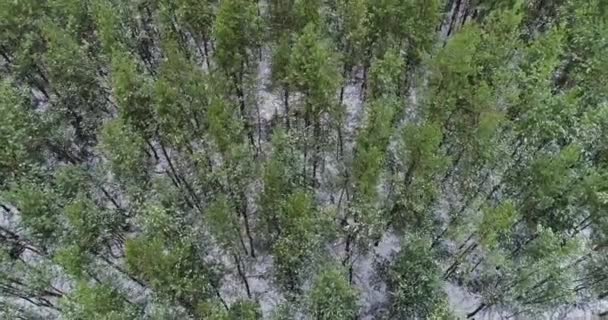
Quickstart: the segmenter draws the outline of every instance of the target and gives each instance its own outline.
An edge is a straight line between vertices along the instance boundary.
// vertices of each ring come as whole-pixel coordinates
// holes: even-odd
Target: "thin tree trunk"
[[[160,144],[161,150],[169,166],[171,174],[169,175],[172,179],[174,183],[179,189],[186,188],[187,193],[189,193],[192,200],[188,199],[185,195],[184,197],[187,201],[191,207],[196,208],[201,214],[204,212],[201,206],[200,201],[187,181],[183,178],[179,174],[174,166],[168,153],[162,142]]]
[[[203,51],[206,65],[209,72],[211,71],[210,59],[208,47],[208,40],[206,36],[203,39]]]
[[[447,37],[451,36],[454,30],[455,25],[456,21],[458,18],[463,0],[456,0],[454,11],[453,11],[449,21],[449,27],[445,37]]]
[[[308,135],[310,123],[309,106],[306,106],[306,108],[304,116],[304,122],[305,122],[303,138],[304,140],[304,152],[303,150],[304,155],[303,176],[305,180],[308,179],[307,173],[308,161],[308,147],[309,135]]]
[[[252,296],[250,288],[247,277],[243,271],[241,264],[241,260],[237,254],[234,254],[233,256],[235,260],[235,263],[237,267],[237,271],[239,275],[242,280],[246,290],[247,296],[251,300]]]
[[[486,304],[484,303],[482,303],[473,311],[467,314],[467,318],[471,318],[475,316],[478,313],[486,308]]]
[[[340,87],[339,104],[341,105],[343,104],[345,91],[346,84],[348,83],[347,74],[348,76],[349,67],[345,62],[344,64],[342,74],[342,78],[343,82],[341,88]]]
[[[99,255],[100,258],[109,265],[120,273],[127,277],[134,282],[138,284],[142,287],[145,288],[149,288],[149,286],[143,281],[135,277],[129,273],[124,269],[110,260],[106,257],[102,255]]]
[[[258,148],[256,148],[256,157],[261,150],[262,142],[261,144],[262,136],[262,130],[261,117],[260,108],[257,102],[256,104],[255,102],[257,120],[257,124],[258,142]]]
[[[311,187],[316,190],[317,185],[316,181],[319,162],[320,158],[321,148],[320,138],[321,132],[320,121],[317,116],[315,120],[313,132],[313,141],[314,145],[313,148],[314,152],[312,158],[313,156],[313,165],[312,176]]]
[[[246,112],[245,93],[244,95],[242,73],[238,78],[237,75],[233,75],[235,89],[237,93],[237,96],[239,100],[240,110],[241,115],[244,126],[247,132],[248,137],[251,144],[254,148],[257,148],[255,144],[255,139],[253,135],[252,127],[248,120]]]
[[[286,131],[289,132],[290,128],[290,112],[289,99],[290,93],[288,88],[286,87],[284,90],[283,97],[284,109],[285,119]]]
[[[337,150],[337,157],[339,161],[342,161],[344,154],[344,142],[342,130],[342,125],[338,125],[337,128],[338,141]]]
[[[247,213],[247,208],[246,204],[245,204],[241,206],[241,214],[243,218],[246,234],[248,238],[251,257],[255,258],[254,240],[251,231],[250,226],[249,217]],[[244,204],[248,200],[244,199],[243,199]]]
[[[346,237],[345,252],[345,257],[342,262],[343,267],[349,266],[349,269],[350,273],[352,273],[352,265],[351,261],[352,253],[352,247],[351,249],[353,238],[352,240],[353,236],[350,232]],[[352,274],[350,274],[349,275],[349,284],[352,284]]]

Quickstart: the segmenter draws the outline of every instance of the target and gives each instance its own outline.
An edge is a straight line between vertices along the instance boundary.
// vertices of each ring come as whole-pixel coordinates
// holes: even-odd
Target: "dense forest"
[[[424,319],[508,319],[573,318],[575,314],[608,313],[608,2],[601,0],[0,0],[0,316],[4,319],[128,320],[133,319],[287,320]]]

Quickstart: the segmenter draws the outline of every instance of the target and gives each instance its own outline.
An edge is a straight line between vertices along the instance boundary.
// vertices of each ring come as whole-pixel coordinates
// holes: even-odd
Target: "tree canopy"
[[[0,307],[0,317],[8,319],[205,319],[226,320],[297,319],[326,320],[369,319],[459,319],[492,316],[538,319],[558,314],[567,319],[583,312],[602,314],[608,295],[608,4],[604,0],[525,1],[521,0],[86,0],[0,0]]]

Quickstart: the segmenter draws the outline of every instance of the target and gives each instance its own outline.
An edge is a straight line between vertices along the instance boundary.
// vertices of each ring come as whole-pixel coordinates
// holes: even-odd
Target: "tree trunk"
[[[472,318],[478,313],[486,308],[486,304],[484,303],[482,303],[473,311],[467,314],[467,318]]]
[[[290,128],[290,113],[289,98],[290,94],[289,90],[286,86],[284,89],[283,97],[284,109],[285,119],[286,131],[289,132]]]
[[[450,37],[453,33],[456,22],[458,19],[459,14],[463,0],[456,0],[455,6],[451,16],[450,15],[449,22],[449,27],[446,34],[446,37]]]
[[[242,73],[238,76],[234,73],[233,76],[234,84],[238,99],[239,100],[240,112],[250,143],[256,149],[255,140],[253,135],[253,131],[247,117],[246,110],[245,96],[243,88],[243,77]]]
[[[211,71],[210,60],[209,52],[208,47],[208,41],[207,37],[204,37],[203,40],[203,51],[206,65],[209,73]]]
[[[316,190],[317,184],[316,182],[318,167],[321,155],[321,147],[320,138],[321,132],[320,121],[317,116],[314,123],[313,140],[314,145],[313,148],[314,151],[312,156],[313,164],[312,176],[311,183],[311,187]]]
[[[234,254],[233,256],[237,267],[237,271],[239,275],[242,280],[246,290],[247,296],[250,300],[252,297],[251,292],[247,277],[243,271],[241,263],[241,260],[237,254]]]
[[[243,219],[244,223],[244,225],[249,244],[250,252],[251,257],[254,258],[256,257],[254,246],[254,240],[251,231],[248,213],[247,212],[247,208],[245,195],[242,195],[243,199],[241,199],[243,204],[241,206],[241,215]]]

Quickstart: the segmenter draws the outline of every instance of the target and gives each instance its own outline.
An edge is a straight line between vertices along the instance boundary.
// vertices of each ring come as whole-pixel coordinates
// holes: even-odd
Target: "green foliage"
[[[37,63],[41,53],[43,46],[40,36],[40,23],[47,9],[47,3],[33,0],[15,2],[13,1],[3,1],[0,5],[0,38],[3,48],[2,53],[6,50],[12,50],[6,53],[13,52],[15,65],[15,73],[19,79],[25,79],[32,78],[31,72],[35,72]],[[37,81],[31,81],[32,85]]]
[[[231,104],[219,99],[214,99],[211,103],[208,114],[209,118],[209,134],[214,138],[218,148],[221,153],[225,154],[228,152],[232,145],[242,143],[242,137],[240,133],[243,131],[241,122],[237,120],[237,115],[238,109]]]
[[[67,247],[63,248],[56,253],[54,260],[70,275],[77,279],[81,279],[85,274],[87,267],[90,262],[90,257],[84,249],[78,245],[72,245]]]
[[[15,204],[21,213],[24,225],[28,227],[34,236],[41,241],[51,243],[60,236],[61,229],[60,214],[60,210],[57,195],[49,188],[43,184],[39,185],[32,182],[22,181],[20,184],[12,188],[5,195],[8,200]]]
[[[204,319],[217,320],[258,320],[262,319],[262,314],[258,303],[250,300],[239,300],[233,303],[228,310],[224,308],[216,303],[206,303],[199,306],[199,313]]]
[[[228,312],[221,304],[213,302],[205,302],[198,305],[197,309],[197,313],[202,317],[206,319],[215,320],[230,320]]]
[[[442,123],[448,120],[450,114],[456,110],[466,101],[474,101],[475,97],[477,91],[469,90],[471,86],[475,85],[468,80],[475,74],[476,68],[474,59],[477,47],[481,41],[481,32],[476,25],[467,26],[451,39],[443,49],[436,55],[432,67],[435,69],[431,78],[431,87],[437,92],[432,92],[430,95],[433,99],[429,108],[427,117],[432,121]]]
[[[209,103],[208,99],[207,80],[199,69],[184,57],[175,43],[168,41],[165,48],[166,61],[161,65],[159,77],[156,81],[154,87],[154,97],[155,113],[159,128],[162,132],[164,140],[171,145],[181,147],[203,134],[205,123],[206,110]]]
[[[262,218],[270,236],[275,237],[280,234],[282,226],[279,222],[279,213],[284,200],[299,188],[303,186],[299,173],[297,160],[294,154],[291,137],[283,131],[274,132],[272,143],[273,147],[273,151],[263,170],[263,178],[264,188],[259,200],[262,212]]]
[[[121,32],[121,22],[115,12],[118,8],[109,0],[98,0],[93,2],[91,10],[93,14],[95,24],[97,25],[97,29],[99,33],[99,40],[103,49],[106,54],[112,54],[114,50],[119,48],[123,45],[122,41],[125,41],[124,36]]]
[[[306,93],[308,99],[306,107],[309,113],[316,115],[330,111],[333,106],[332,101],[334,97],[340,77],[337,68],[335,53],[331,49],[330,44],[320,36],[316,25],[308,23],[297,40],[292,51],[289,68],[289,82],[299,91]]]
[[[437,179],[444,171],[449,159],[439,150],[443,135],[439,127],[430,123],[422,125],[407,125],[402,132],[399,151],[399,156],[402,162],[402,168],[403,176],[397,176],[398,182],[398,195],[397,202],[392,219],[399,228],[411,227],[415,228],[428,227],[429,219],[424,215],[439,191],[437,185]]]
[[[121,116],[128,125],[133,127],[134,131],[139,132],[145,137],[149,136],[154,127],[153,116],[150,93],[145,78],[142,77],[135,60],[129,55],[121,51],[114,51],[112,55],[112,82],[118,106]]]
[[[169,247],[159,238],[140,238],[127,241],[126,246],[126,259],[127,265],[132,272],[141,277],[152,287],[167,298],[184,305],[187,309],[194,310],[197,304],[212,296],[212,276],[202,259],[198,257],[194,246],[183,241]]]
[[[103,91],[96,76],[97,68],[96,63],[87,56],[87,44],[80,44],[68,33],[52,22],[44,23],[43,37],[46,43],[47,49],[42,59],[46,67],[46,72],[49,80],[58,83],[52,89],[57,92],[57,103],[54,107],[57,113],[57,122],[66,124],[73,127],[76,141],[87,144],[92,144],[95,138],[96,130],[100,126],[106,104]]]
[[[146,168],[148,165],[148,157],[145,148],[145,143],[142,138],[135,133],[129,126],[125,125],[124,121],[119,118],[105,124],[103,130],[101,138],[101,145],[102,149],[108,158],[112,170],[116,175],[118,179],[126,183],[133,181],[140,182],[145,181],[146,175]]]
[[[607,41],[602,35],[608,26],[608,21],[606,17],[606,6],[604,1],[594,0],[585,2],[575,1],[567,1],[562,9],[565,21],[566,47],[565,53],[568,63],[560,80],[565,87],[571,87],[575,84],[581,90],[580,94],[587,103],[596,104],[606,100],[606,90],[607,83],[603,74],[608,62],[605,52],[605,48]]]
[[[357,313],[358,308],[357,303],[357,294],[354,288],[349,284],[343,271],[337,268],[330,266],[319,274],[314,282],[310,296],[310,300],[309,313],[314,319],[325,320],[333,319],[340,320],[352,319]]]
[[[236,73],[243,73],[245,67],[252,67],[256,48],[260,45],[261,37],[262,23],[257,13],[257,6],[255,2],[243,0],[228,0],[226,1],[221,1],[215,24],[215,38],[217,42],[216,49],[216,58],[219,65],[227,75],[232,76]]]
[[[178,19],[182,24],[186,25],[189,30],[196,35],[199,41],[208,41],[211,35],[214,19],[215,18],[213,5],[215,1],[205,0],[206,1],[188,0],[179,0],[177,3],[176,15]]]
[[[277,41],[277,47],[273,50],[272,63],[272,81],[275,86],[281,85],[285,86],[289,85],[289,79],[288,79],[290,70],[289,67],[292,47],[291,46],[291,40],[289,36],[281,36]]]
[[[336,17],[335,28],[337,48],[345,53],[342,58],[346,68],[351,68],[363,62],[365,47],[369,35],[368,8],[365,0],[356,0],[352,1],[338,0],[335,5]]]
[[[369,119],[365,129],[359,136],[353,168],[353,179],[355,183],[356,196],[364,203],[375,200],[377,192],[377,186],[382,168],[383,169],[390,136],[393,130],[392,127],[393,118],[398,108],[397,103],[394,99],[387,98],[377,100],[371,103],[369,107]]]
[[[140,218],[144,227],[143,233],[137,237],[127,240],[125,246],[126,266],[131,274],[153,288],[160,299],[183,307],[191,314],[196,313],[200,304],[215,297],[215,289],[220,285],[214,264],[204,259],[204,251],[200,243],[197,243],[197,233],[174,211],[154,205],[148,205],[142,211]]]
[[[77,243],[79,245],[84,248],[94,248],[99,239],[98,238],[103,235],[103,230],[112,225],[109,221],[103,221],[109,219],[103,215],[103,214],[90,199],[80,197],[75,200],[64,208],[65,214],[69,223],[73,229],[73,236]]]
[[[391,319],[449,319],[468,316],[449,302],[442,288],[454,286],[475,296],[481,305],[466,311],[472,319],[486,311],[500,310],[509,315],[538,318],[548,312],[596,302],[607,297],[608,191],[608,93],[607,8],[603,0],[522,1],[362,0],[174,0],[6,0],[0,2],[0,182],[0,316],[12,319],[209,319],[217,320],[386,318]]]
[[[91,285],[84,283],[79,283],[76,289],[70,297],[70,299],[65,302],[68,310],[66,315],[67,319],[76,319],[91,320],[95,319],[112,320],[122,320],[130,319],[136,315],[134,308],[126,303],[126,302],[119,292],[108,286],[104,285]]]
[[[442,289],[440,277],[440,270],[430,251],[428,250],[430,243],[418,238],[414,238],[404,243],[396,259],[389,268],[386,275],[387,290],[389,294],[389,312],[391,318],[427,318],[437,314],[437,308],[444,308],[446,296]]]
[[[211,204],[207,213],[210,225],[218,241],[229,250],[238,250],[240,236],[235,236],[240,234],[239,214],[231,205],[226,197],[222,196]]]
[[[253,301],[245,300],[240,300],[235,303],[231,305],[229,313],[230,314],[230,318],[235,320],[239,319],[248,320],[257,320],[262,319],[262,313],[259,304]]]
[[[538,227],[537,231],[538,237],[522,255],[515,261],[510,258],[508,251],[498,250],[494,251],[488,256],[492,258],[483,262],[480,275],[476,282],[478,286],[475,290],[479,289],[488,303],[509,305],[513,309],[522,311],[530,316],[534,316],[563,304],[571,303],[574,297],[573,292],[575,285],[572,272],[576,272],[577,260],[577,253],[580,249],[580,242],[575,240],[564,243],[560,236],[548,228]],[[494,284],[502,278],[508,285],[498,288]]]
[[[43,141],[41,141],[40,130],[43,129],[39,119],[36,115],[28,111],[27,99],[19,92],[9,80],[5,80],[0,83],[0,114],[4,114],[4,120],[0,128],[0,185],[3,186],[10,181],[17,179],[28,173],[40,159],[39,148],[43,147]]]
[[[509,202],[506,202],[495,208],[489,208],[485,210],[479,230],[481,238],[481,243],[491,249],[496,245],[500,237],[508,236],[510,232],[510,227],[515,223],[518,216],[518,213],[513,204]]]
[[[47,6],[45,2],[33,1],[25,1],[21,2],[4,2],[1,4],[2,38],[4,43],[11,44],[16,44],[20,35],[24,35],[35,30],[35,24],[37,21],[43,14]]]
[[[370,84],[372,95],[372,97],[377,98],[383,96],[389,96],[398,95],[401,82],[402,81],[404,62],[395,50],[388,50],[381,59],[376,60],[372,65],[370,73]]]
[[[371,41],[377,48],[377,52],[381,54],[391,47],[395,46],[408,51],[408,65],[419,62],[421,55],[431,50],[435,39],[435,29],[441,17],[440,13],[442,1],[440,0],[425,1],[421,0],[411,0],[407,1],[395,0],[382,0],[375,2],[369,2],[370,27]]]
[[[317,217],[317,213],[313,207],[311,197],[303,191],[297,191],[288,197],[282,207],[278,219],[279,224],[282,228],[281,236],[276,242],[273,247],[273,254],[275,258],[275,271],[277,280],[281,288],[292,294],[299,292],[302,282],[306,279],[306,275],[311,271],[311,267],[320,244],[322,232],[321,220]]]
[[[576,189],[579,179],[580,172],[576,168],[581,155],[581,150],[579,146],[571,145],[563,149],[559,154],[555,155],[539,156],[535,162],[530,166],[526,176],[519,183],[523,183],[526,187],[527,192],[524,199],[523,208],[526,218],[531,222],[553,227],[560,230],[573,224],[573,212],[568,212],[568,204],[575,199],[569,199],[569,194]],[[565,210],[560,212],[555,210],[559,208]]]

